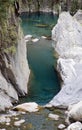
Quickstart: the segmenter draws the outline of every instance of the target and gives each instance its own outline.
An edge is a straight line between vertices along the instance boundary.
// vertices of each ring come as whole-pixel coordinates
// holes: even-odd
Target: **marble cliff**
[[[71,104],[77,103],[78,102],[82,100],[82,26],[77,20],[75,16],[73,18],[68,12],[64,12],[60,14],[59,19],[57,25],[53,28],[52,32],[52,36],[54,48],[57,54],[59,55],[57,63],[57,69],[63,82],[61,91],[54,97],[50,103],[51,104],[54,106],[61,107],[67,107]]]
[[[12,106],[12,103],[14,103],[19,100],[18,99],[19,96],[24,96],[28,92],[27,88],[28,78],[29,80],[29,75],[30,71],[28,66],[27,57],[26,46],[23,34],[21,29],[19,20],[18,16],[15,15],[14,8],[11,4],[8,3],[8,7],[9,7],[7,11],[8,15],[5,22],[4,17],[3,18],[3,19],[1,17],[2,22],[0,21],[1,22],[0,27],[0,111],[3,110],[5,110],[5,108],[8,108]],[[4,2],[2,6],[6,6],[4,4]]]

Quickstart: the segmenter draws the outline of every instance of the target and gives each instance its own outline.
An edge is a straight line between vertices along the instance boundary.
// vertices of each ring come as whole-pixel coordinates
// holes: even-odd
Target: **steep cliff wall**
[[[73,13],[77,12],[78,9],[82,9],[82,0],[77,0],[79,1],[75,0],[20,0],[19,2],[21,7],[20,10],[20,12],[30,11],[33,12],[40,11],[49,12],[60,13],[62,11],[68,11],[72,14],[75,14]]]
[[[57,25],[53,28],[52,33],[52,37],[54,41],[54,43],[53,41],[55,51],[58,53],[59,57],[58,61],[57,62],[57,69],[60,74],[61,78],[63,82],[61,91],[56,95],[50,103],[54,106],[63,107],[67,107],[72,104],[74,104],[82,100],[82,28],[81,24],[77,21],[75,17],[73,17],[67,12],[62,12],[60,16]],[[80,14],[81,16],[81,12],[80,10]]]
[[[8,107],[12,106],[12,103],[17,101],[19,96],[23,96],[23,95],[27,94],[27,85],[29,77],[30,70],[29,70],[26,53],[26,45],[22,31],[20,26],[19,19],[15,14],[15,9],[13,5],[15,5],[14,4],[3,2],[2,3],[4,7],[7,5],[8,5],[5,11],[7,12],[2,12],[0,9],[0,15],[4,13],[6,13],[5,17],[2,17],[0,21],[0,110],[5,110],[5,108],[10,108]]]

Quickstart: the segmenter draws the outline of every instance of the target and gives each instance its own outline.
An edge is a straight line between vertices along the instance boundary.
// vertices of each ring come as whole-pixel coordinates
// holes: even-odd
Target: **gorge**
[[[80,10],[73,16],[72,16],[67,12],[60,13],[64,10],[69,12],[73,15],[77,10],[81,8],[82,9],[81,5],[82,5],[80,0],[78,2],[72,0],[70,4],[70,0],[60,1],[46,1],[48,0],[42,1],[38,0],[37,2],[34,0],[9,0],[5,2],[1,0],[0,3],[1,8],[0,9],[0,68],[0,112],[1,110],[0,119],[0,128],[3,130],[4,128],[9,130],[13,129],[14,130],[24,129],[24,130],[28,129],[33,130],[37,129],[38,130],[57,130],[60,123],[64,123],[64,129],[69,125],[64,122],[65,118],[65,114],[63,110],[56,109],[55,107],[64,108],[69,108],[69,111],[65,112],[68,114],[68,120],[73,119],[72,121],[81,121],[82,117],[81,116],[82,104],[81,100],[82,100],[81,88],[82,82],[81,84],[82,74],[82,44],[82,11]],[[27,96],[20,102],[35,101],[41,105],[50,102],[45,106],[39,106],[40,111],[33,113],[28,113],[20,108],[20,111],[24,111],[15,113],[13,107],[21,98],[21,96]],[[34,12],[38,12],[37,11],[48,12],[48,14],[52,12],[55,14],[59,15],[58,22],[53,18],[54,22],[53,21],[51,25],[47,23],[52,21],[52,18],[47,17],[47,12],[42,14],[46,14],[44,19],[42,16],[43,21],[40,19],[35,19]],[[23,11],[28,11],[27,15],[30,17],[24,21],[30,25],[25,28],[23,24],[22,27],[26,29],[30,28],[30,32],[25,31],[24,33],[20,26],[22,22],[19,17],[20,13],[25,12]],[[59,81],[57,76],[57,72],[55,71],[54,66],[57,66],[57,70],[62,80],[62,88],[59,93],[60,88]],[[26,42],[25,38],[24,38],[24,34],[26,35],[30,34],[32,31],[32,36],[30,40]],[[52,114],[57,114],[55,120],[50,119],[50,116],[55,116]],[[54,59],[52,55],[56,53],[58,60]],[[76,122],[76,129],[79,124],[82,129],[82,124]],[[50,30],[52,30],[52,34],[53,44],[51,38]],[[6,111],[6,115],[2,114],[2,111]],[[34,33],[32,28],[31,30],[32,24],[34,27]],[[49,110],[44,107],[51,107]],[[66,129],[71,130],[71,126]],[[40,12],[37,18],[41,16]],[[36,91],[34,93],[33,87]],[[25,123],[22,126],[21,123]],[[55,23],[57,25],[54,27]],[[27,65],[29,61],[29,66]],[[54,97],[55,93],[57,95]],[[46,31],[47,37],[45,34]],[[34,62],[36,61],[37,65]],[[51,3],[54,2],[54,4]],[[41,32],[41,37],[40,35]],[[27,60],[28,57],[28,62]],[[39,85],[39,90],[38,88]],[[60,128],[61,124],[59,127]]]

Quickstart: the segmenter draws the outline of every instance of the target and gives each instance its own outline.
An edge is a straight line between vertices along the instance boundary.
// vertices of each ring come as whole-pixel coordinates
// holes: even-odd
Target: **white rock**
[[[41,38],[46,39],[46,37],[45,36],[41,36]]]
[[[37,38],[34,39],[32,39],[32,42],[36,42],[40,40]]]
[[[75,13],[74,18],[76,18],[78,22],[79,21],[82,25],[82,10],[78,10],[76,14]]]
[[[14,124],[15,126],[19,126],[25,122],[25,121],[26,120],[22,119],[18,121],[15,121]]]
[[[67,130],[82,130],[82,124],[80,122],[77,122],[73,123],[69,126],[68,126]]]
[[[62,130],[63,129],[66,127],[64,124],[60,124],[58,127],[58,129]]]
[[[25,38],[25,40],[31,40],[32,36],[33,35],[27,35],[23,38]]]
[[[20,118],[16,117],[15,116],[15,120],[18,120]]]
[[[9,122],[5,124],[8,126],[11,124]]]
[[[59,120],[59,115],[50,113],[48,116],[50,118],[54,120]]]
[[[57,62],[57,69],[60,74],[61,78],[63,82],[61,91],[54,97],[50,103],[51,105],[64,108],[64,107],[68,107],[69,105],[74,104],[82,100],[82,27],[80,23],[67,12],[64,12],[60,14],[57,25],[53,28],[52,33],[52,39],[54,40],[53,45],[56,52],[58,53],[59,57],[58,61]]]
[[[18,105],[15,107],[14,106],[14,110],[22,111],[29,112],[37,112],[39,109],[39,107],[37,103],[33,102],[28,102],[30,103],[25,103]]]
[[[46,105],[42,107],[46,108],[51,108],[53,106],[50,104],[46,104]]]
[[[6,122],[6,117],[4,116],[0,116],[0,123],[2,123]]]
[[[6,123],[9,123],[11,120],[8,116],[6,119]]]
[[[75,104],[72,108],[68,113],[68,118],[72,118],[74,120],[78,121],[82,121],[82,101],[78,102],[80,103]]]
[[[4,128],[2,129],[0,129],[1,130],[7,130]]]

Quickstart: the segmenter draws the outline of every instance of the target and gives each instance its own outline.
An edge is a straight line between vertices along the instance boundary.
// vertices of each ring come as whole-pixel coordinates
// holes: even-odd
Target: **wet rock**
[[[25,122],[25,120],[23,119],[20,120],[15,122],[14,123],[15,126],[19,126]]]
[[[28,102],[30,103],[25,103],[18,105],[12,109],[14,110],[27,112],[37,112],[39,109],[39,107],[37,103],[33,102]]]
[[[50,118],[54,120],[59,120],[59,115],[50,113],[48,116]]]
[[[64,124],[60,124],[58,127],[58,129],[62,130],[63,129],[66,127]]]
[[[78,122],[74,122],[76,123],[73,123],[69,126],[68,126],[67,130],[82,130],[82,123]]]

